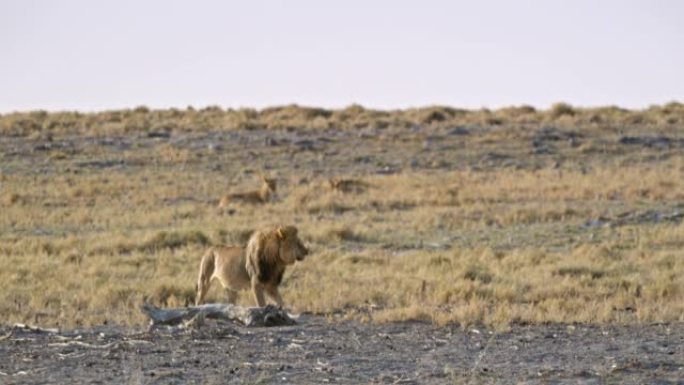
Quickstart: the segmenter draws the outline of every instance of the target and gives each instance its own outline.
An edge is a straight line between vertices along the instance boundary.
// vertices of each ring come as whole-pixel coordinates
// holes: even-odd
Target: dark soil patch
[[[269,328],[247,328],[231,324],[210,322],[198,329],[184,330],[164,328],[149,331],[114,327],[103,327],[54,333],[8,327],[0,328],[0,382],[9,384],[34,383],[164,384],[251,383],[370,383],[393,384],[443,384],[447,383],[500,384],[526,383],[531,384],[648,384],[684,384],[684,323],[624,326],[566,325],[518,326],[507,332],[437,326],[418,322],[376,325],[351,322],[328,323],[323,317],[302,316],[296,326]]]

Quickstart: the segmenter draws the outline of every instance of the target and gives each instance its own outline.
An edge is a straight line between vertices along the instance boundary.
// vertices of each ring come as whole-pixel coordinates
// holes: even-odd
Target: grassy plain
[[[412,319],[505,327],[513,323],[577,322],[609,323],[684,321],[684,105],[672,103],[639,111],[616,108],[580,109],[562,103],[542,112],[529,107],[471,111],[437,107],[399,111],[373,111],[355,105],[340,111],[291,106],[261,110],[225,110],[215,107],[198,110],[150,110],[146,108],[85,114],[35,112],[0,115],[0,323],[24,322],[63,327],[106,323],[139,324],[145,321],[138,308],[144,300],[168,307],[191,303],[201,252],[212,243],[243,243],[252,230],[279,223],[295,223],[314,253],[287,271],[282,293],[291,310],[381,322]],[[216,209],[220,195],[259,188],[259,172],[278,178],[277,200],[262,206],[238,205],[232,215]],[[346,193],[329,188],[330,176],[364,181],[368,186]],[[225,299],[217,283],[209,293],[209,301]],[[251,297],[244,292],[239,301],[251,305]]]

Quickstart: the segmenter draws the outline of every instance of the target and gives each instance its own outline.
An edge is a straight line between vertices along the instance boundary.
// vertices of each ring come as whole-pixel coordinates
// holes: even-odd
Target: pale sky
[[[304,0],[280,1],[184,1],[0,0],[0,113],[32,109],[89,111],[147,106],[156,108],[216,105],[222,107],[261,107],[294,103],[302,105],[336,108],[356,103],[373,108],[404,108],[437,104],[473,108],[529,104],[542,109],[559,100],[578,106],[617,105],[634,109],[684,99],[684,1],[648,0],[585,0],[393,1],[389,0],[345,1]]]

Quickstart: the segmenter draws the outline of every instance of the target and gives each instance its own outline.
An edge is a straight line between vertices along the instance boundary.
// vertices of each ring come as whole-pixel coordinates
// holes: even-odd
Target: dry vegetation
[[[472,111],[438,107],[399,111],[373,111],[355,105],[339,111],[291,106],[261,110],[225,110],[215,107],[198,110],[151,110],[144,108],[87,114],[31,112],[0,115],[0,283],[0,321],[68,326],[104,323],[137,324],[144,321],[138,308],[143,301],[170,307],[192,303],[200,256],[210,243],[243,243],[253,229],[277,223],[296,224],[313,254],[286,273],[282,295],[295,310],[381,322],[410,319],[504,326],[514,323],[569,322],[643,322],[684,320],[684,105],[673,103],[636,112],[616,108],[580,109],[561,103],[544,112],[527,107]],[[257,188],[255,175],[264,170],[278,178],[278,197],[263,206],[239,205],[231,216],[216,209],[217,199],[231,189],[245,191]],[[359,182],[359,189],[331,189],[332,177]],[[224,295],[215,284],[207,299],[221,301]],[[250,304],[249,293],[242,293],[241,303]]]
[[[563,103],[557,103],[548,110],[537,110],[530,106],[520,106],[489,110],[467,110],[441,106],[389,111],[367,109],[356,104],[340,110],[331,110],[290,105],[259,110],[247,108],[239,109],[224,109],[214,106],[201,109],[188,108],[184,110],[177,109],[153,110],[143,106],[128,110],[118,110],[94,113],[64,112],[49,113],[45,111],[21,112],[0,115],[0,132],[4,135],[18,135],[27,136],[78,134],[99,135],[113,135],[174,132],[205,132],[219,130],[256,130],[261,129],[318,130],[331,129],[394,128],[422,125],[449,127],[460,126],[493,126],[553,124],[571,126],[630,125],[657,126],[682,124],[684,120],[684,104],[673,102],[664,105],[656,105],[644,110],[628,110],[613,106],[597,108],[579,108]]]

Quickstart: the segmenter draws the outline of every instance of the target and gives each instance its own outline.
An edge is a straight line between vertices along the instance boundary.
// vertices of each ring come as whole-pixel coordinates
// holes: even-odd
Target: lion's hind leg
[[[215,257],[213,249],[209,249],[204,255],[201,262],[200,267],[197,286],[197,292],[195,302],[196,307],[201,304],[210,287],[214,272],[215,266]]]

